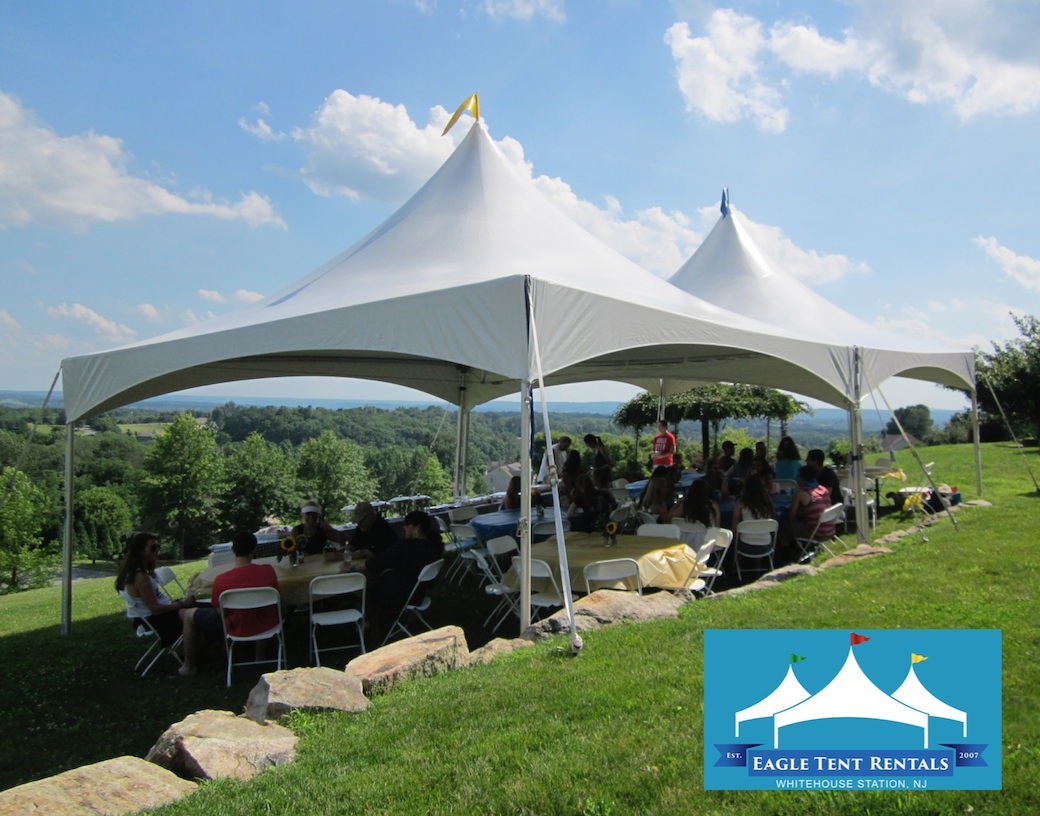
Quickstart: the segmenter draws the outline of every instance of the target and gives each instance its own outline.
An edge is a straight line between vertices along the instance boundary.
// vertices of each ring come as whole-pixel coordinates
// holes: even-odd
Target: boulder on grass
[[[470,665],[485,664],[489,663],[501,655],[507,654],[521,648],[530,647],[534,645],[532,641],[521,638],[504,639],[496,638],[470,653]]]
[[[578,631],[586,631],[622,622],[635,622],[666,618],[676,618],[684,600],[671,592],[657,592],[640,596],[636,593],[610,590],[598,590],[574,602],[575,625]],[[524,639],[539,640],[569,631],[569,622],[564,608],[549,617],[536,622],[520,634]]]
[[[12,816],[44,814],[48,816],[115,816],[163,806],[195,791],[197,787],[195,783],[182,779],[165,769],[137,757],[124,756],[67,771],[52,777],[28,783],[0,792],[0,813]]]
[[[335,710],[355,713],[367,709],[371,704],[364,695],[361,683],[358,679],[339,671],[325,667],[301,668],[264,674],[247,699],[245,715],[260,724],[268,720],[277,720],[292,710]]]
[[[227,776],[246,781],[265,768],[294,761],[297,738],[290,730],[273,723],[263,724],[225,711],[205,710],[193,714],[168,728],[145,758],[185,778],[213,779]]]
[[[469,649],[463,630],[457,626],[447,626],[395,642],[355,658],[347,664],[345,672],[360,680],[366,696],[385,692],[399,681],[428,676],[469,665]]]

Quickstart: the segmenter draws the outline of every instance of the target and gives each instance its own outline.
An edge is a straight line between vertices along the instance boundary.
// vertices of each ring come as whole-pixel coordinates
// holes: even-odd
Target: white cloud
[[[94,333],[113,343],[127,343],[136,339],[137,333],[131,328],[108,319],[91,309],[78,303],[68,305],[64,303],[56,307],[48,307],[47,312],[49,316],[56,318],[70,318],[89,327]]]
[[[984,238],[980,236],[975,239],[975,244],[984,251],[987,256],[998,264],[1006,276],[1025,287],[1031,289],[1040,290],[1040,260],[1016,254],[1011,250],[1000,245],[994,237]]]
[[[233,295],[234,300],[246,303],[252,303],[263,299],[264,295],[252,291],[241,289],[237,289]]]
[[[202,300],[219,303],[224,303],[228,301],[220,292],[212,290],[198,289],[197,293]]]
[[[755,18],[725,9],[713,11],[708,21],[706,37],[694,38],[687,22],[674,23],[666,32],[664,40],[670,48],[677,67],[677,80],[688,111],[698,111],[710,120],[727,123],[749,118],[762,130],[781,133],[786,127],[788,112],[781,103],[781,94],[774,86],[761,78],[761,56],[765,51],[767,43],[760,23]]]
[[[687,22],[676,22],[664,35],[676,63],[678,84],[688,110],[699,112],[711,121],[724,122],[752,119],[762,130],[780,132],[786,128],[787,112],[781,101],[792,72],[835,78],[844,73],[853,74],[914,104],[949,104],[963,121],[982,115],[1014,115],[1040,110],[1040,52],[1034,47],[1039,25],[1032,0],[868,0],[851,1],[855,23],[841,32],[840,38],[827,37],[814,26],[780,19],[769,27],[757,18],[728,9],[714,9],[703,24],[704,36],[694,37]]]
[[[207,192],[189,200],[128,171],[129,158],[120,139],[91,132],[75,136],[60,136],[11,95],[0,92],[0,229],[39,223],[80,230],[97,221],[111,222],[141,216],[173,213],[203,215],[229,220],[241,220],[252,226],[263,224],[286,226],[267,198],[255,192],[245,193],[237,204],[215,203]]]
[[[151,304],[143,303],[134,307],[129,311],[133,314],[139,315],[151,322],[158,322],[160,319],[160,314],[158,309]]]
[[[1020,335],[1010,314],[1023,315],[1021,308],[982,297],[974,298],[951,297],[945,300],[932,299],[925,303],[916,305],[903,302],[896,305],[886,304],[884,313],[875,323],[881,327],[903,336],[956,349],[979,348],[989,349],[992,342],[1001,342]]]
[[[838,280],[849,274],[867,274],[871,272],[869,265],[864,262],[855,263],[842,254],[821,254],[815,250],[807,250],[797,246],[784,234],[781,228],[757,223],[742,215],[742,221],[755,243],[768,258],[779,268],[810,286]]]
[[[16,331],[21,328],[19,322],[5,310],[0,309],[0,330],[7,331]]]
[[[455,146],[450,138],[441,138],[441,131],[447,115],[438,128],[433,122],[421,128],[412,122],[403,104],[395,106],[366,95],[355,96],[344,90],[335,90],[313,115],[308,127],[293,129],[292,136],[300,145],[305,158],[301,173],[306,184],[318,195],[343,195],[355,200],[367,198],[393,202],[402,200],[413,193],[443,162]]]
[[[482,8],[487,15],[493,18],[510,18],[528,20],[541,16],[554,22],[563,22],[566,18],[563,0],[484,0]]]

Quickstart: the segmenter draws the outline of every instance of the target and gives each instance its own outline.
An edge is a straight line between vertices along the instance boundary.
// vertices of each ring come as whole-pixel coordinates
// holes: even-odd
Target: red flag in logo
[[[850,645],[854,646],[870,640],[871,638],[854,633],[850,633]]]

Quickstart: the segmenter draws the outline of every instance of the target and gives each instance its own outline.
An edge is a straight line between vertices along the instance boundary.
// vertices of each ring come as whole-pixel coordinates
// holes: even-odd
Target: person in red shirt
[[[676,450],[676,438],[668,429],[667,421],[661,420],[658,424],[658,433],[653,440],[652,464],[654,468],[661,466],[672,467]]]
[[[179,670],[182,675],[191,675],[197,673],[197,660],[199,632],[207,632],[223,637],[223,625],[219,603],[220,595],[227,590],[260,587],[272,587],[279,590],[277,574],[271,564],[254,564],[252,560],[257,544],[256,536],[252,532],[242,531],[233,535],[232,550],[235,556],[234,567],[216,577],[213,584],[211,605],[196,607],[185,611],[184,622],[184,664]],[[229,610],[226,619],[228,633],[238,636],[248,636],[258,634],[274,627],[278,621],[278,611],[275,606],[244,610]]]

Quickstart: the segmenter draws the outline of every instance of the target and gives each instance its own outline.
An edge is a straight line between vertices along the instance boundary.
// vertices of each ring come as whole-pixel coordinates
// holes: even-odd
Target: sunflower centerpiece
[[[280,541],[280,550],[277,556],[279,562],[284,558],[288,559],[291,566],[297,566],[306,547],[307,539],[304,533],[299,533],[294,536],[288,535]]]
[[[618,526],[617,522],[613,520],[609,520],[604,526],[603,531],[603,547],[609,547],[614,545],[617,543],[616,538],[618,531]]]

